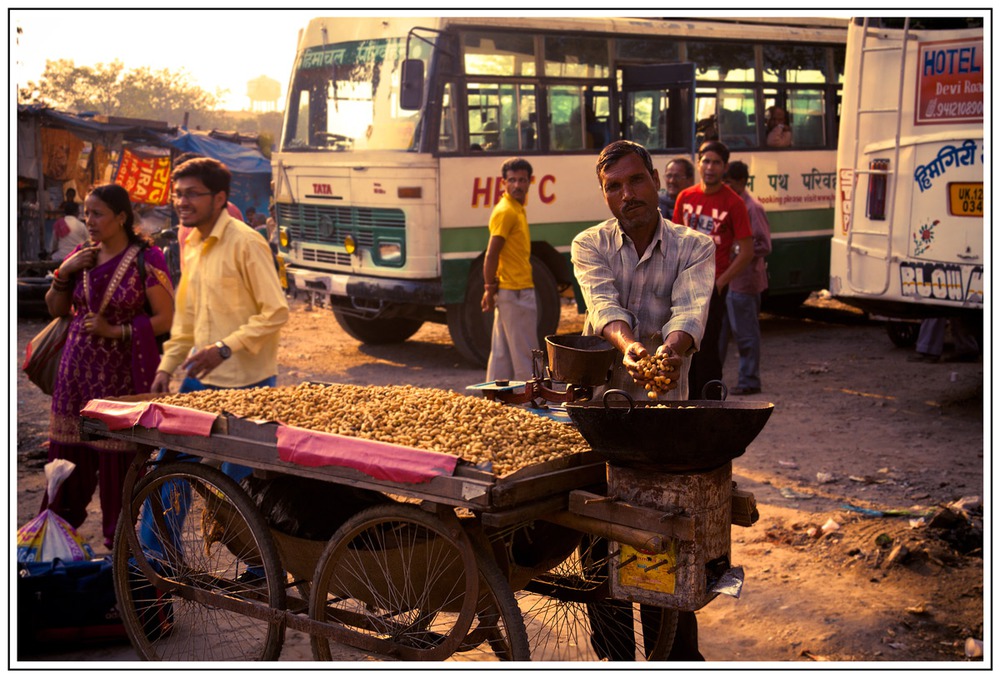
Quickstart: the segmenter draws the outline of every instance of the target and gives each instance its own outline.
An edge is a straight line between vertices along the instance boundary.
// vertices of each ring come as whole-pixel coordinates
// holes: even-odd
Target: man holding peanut
[[[674,401],[688,398],[689,356],[701,346],[715,275],[715,244],[710,237],[664,219],[659,212],[659,177],[644,146],[621,139],[604,148],[597,161],[597,174],[605,200],[614,217],[582,232],[572,242],[571,254],[575,273],[588,309],[583,334],[602,336],[623,353],[623,363],[614,366],[608,385],[642,398],[650,392]],[[632,660],[636,652],[635,639],[611,632],[616,623],[630,626],[632,610],[629,604],[615,601],[587,606],[592,628],[590,643],[604,660]],[[666,659],[670,661],[704,661],[698,647],[696,614],[680,610],[673,645]],[[640,606],[643,637],[653,637],[659,610],[653,606]],[[717,342],[706,349],[718,352]]]
[[[608,387],[623,389],[643,399],[651,392],[671,400],[683,400],[688,398],[687,376],[691,354],[699,348],[714,280],[714,244],[710,237],[663,219],[658,210],[659,177],[645,148],[630,141],[616,141],[605,148],[597,160],[597,173],[604,198],[614,217],[581,233],[572,242],[572,263],[587,306],[584,334],[603,336],[624,354],[622,364],[614,367]]]

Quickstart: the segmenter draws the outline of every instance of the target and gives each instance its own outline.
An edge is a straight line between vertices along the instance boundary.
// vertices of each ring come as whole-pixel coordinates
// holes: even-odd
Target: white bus
[[[973,18],[855,18],[849,26],[838,156],[837,220],[831,247],[830,291],[835,297],[867,311],[898,320],[888,323],[890,337],[899,345],[913,344],[915,326],[901,319],[963,315],[981,324],[984,299],[984,168],[986,160],[983,119],[987,59],[984,50],[983,17]]]
[[[775,246],[769,261],[771,296],[800,299],[828,284],[829,249],[835,202],[835,148],[846,39],[846,21],[812,19],[728,20],[531,18],[314,18],[302,32],[289,86],[282,140],[273,160],[276,209],[291,286],[323,296],[348,334],[371,343],[404,341],[426,321],[446,322],[459,353],[482,366],[488,357],[492,315],[481,313],[482,261],[490,212],[503,189],[498,173],[504,159],[520,154],[533,163],[534,181],[527,203],[539,313],[538,337],[557,330],[561,296],[578,293],[568,258],[571,240],[579,231],[610,217],[595,177],[595,157],[608,142],[625,137],[648,147],[661,174],[671,156],[692,156],[701,140],[718,137],[751,169],[750,189],[767,207]],[[782,107],[793,131],[791,146],[768,148],[764,111]]]

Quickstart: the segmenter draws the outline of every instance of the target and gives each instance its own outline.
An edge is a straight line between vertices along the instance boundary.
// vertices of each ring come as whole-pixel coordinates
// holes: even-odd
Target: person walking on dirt
[[[747,210],[741,198],[723,182],[730,155],[728,148],[720,141],[706,141],[699,148],[698,155],[699,183],[681,192],[675,206],[673,221],[710,236],[715,243],[715,287],[710,302],[702,349],[693,356],[691,369],[690,392],[695,400],[701,398],[705,384],[722,378],[722,368],[718,349],[720,332],[726,312],[726,295],[730,281],[743,271],[753,257],[752,233]]]
[[[739,355],[739,366],[737,386],[729,392],[735,395],[749,395],[761,392],[760,366],[761,340],[759,317],[762,294],[768,287],[765,258],[772,250],[769,224],[763,205],[745,189],[749,179],[748,166],[739,160],[729,164],[724,181],[743,201],[749,214],[752,234],[753,256],[750,264],[738,275],[731,279],[729,292],[726,296],[727,313],[720,334],[720,363],[724,365],[730,333],[735,337]]]
[[[184,393],[209,389],[255,388],[276,385],[278,344],[281,329],[289,317],[289,307],[278,278],[269,246],[250,226],[232,217],[227,209],[232,174],[223,163],[211,158],[196,158],[180,164],[172,174],[174,205],[182,225],[192,229],[177,295],[177,312],[151,388],[152,393],[168,393],[172,375],[179,367],[186,373],[178,391]],[[238,482],[253,472],[249,467],[227,462],[222,464],[222,471]],[[144,524],[142,543],[148,546],[157,544],[151,528]]]
[[[487,381],[519,379],[528,381],[532,376],[532,353],[536,340],[537,312],[531,265],[531,241],[525,206],[533,170],[529,162],[523,158],[509,158],[502,166],[502,176],[505,183],[505,191],[491,213],[489,224],[490,237],[483,265],[484,289],[481,305],[483,312],[494,311],[490,356],[487,367]]]

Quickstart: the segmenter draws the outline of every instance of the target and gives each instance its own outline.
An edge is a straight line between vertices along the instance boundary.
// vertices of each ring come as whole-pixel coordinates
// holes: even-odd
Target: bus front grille
[[[311,243],[343,247],[346,236],[351,236],[359,248],[373,247],[378,232],[384,229],[397,233],[405,228],[405,215],[402,210],[389,208],[367,208],[317,205],[299,204],[277,204],[278,223],[287,230],[292,240],[303,243]]]
[[[304,246],[301,250],[301,260],[305,262],[327,264],[342,266],[351,266],[351,255],[345,252],[329,251]]]

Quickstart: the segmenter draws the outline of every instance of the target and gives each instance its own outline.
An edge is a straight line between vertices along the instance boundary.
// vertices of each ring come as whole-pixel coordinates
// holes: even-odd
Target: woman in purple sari
[[[73,316],[54,387],[50,423],[49,459],[70,459],[77,466],[54,498],[47,498],[48,506],[77,529],[87,517],[86,508],[99,482],[105,547],[111,548],[122,501],[122,481],[136,453],[134,445],[110,439],[85,443],[80,440],[78,428],[80,409],[90,400],[148,393],[160,359],[155,337],[170,330],[174,310],[173,291],[163,253],[136,229],[128,191],[118,185],[96,186],[85,200],[85,219],[91,243],[80,244],[62,263],[45,298],[52,317]],[[142,250],[146,280],[140,280],[137,258]]]

